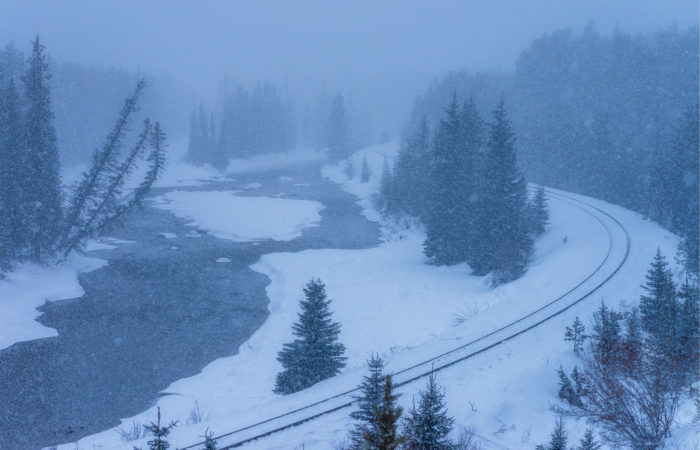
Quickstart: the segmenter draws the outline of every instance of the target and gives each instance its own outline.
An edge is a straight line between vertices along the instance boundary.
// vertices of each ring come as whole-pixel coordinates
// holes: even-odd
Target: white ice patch
[[[236,197],[232,192],[210,191],[191,192],[183,191],[173,191],[154,199],[154,206],[173,212],[176,216],[190,220],[200,228],[219,238],[242,242],[247,242],[264,239],[280,240],[287,241],[300,236],[304,228],[317,225],[321,219],[320,212],[323,208],[322,204],[313,201],[272,198],[268,197]]]
[[[177,237],[177,235],[173,233],[167,232],[162,232],[158,233],[158,235],[164,238],[168,239],[172,239]]]
[[[217,263],[229,263],[231,261],[230,259],[225,257],[221,257],[216,260]]]

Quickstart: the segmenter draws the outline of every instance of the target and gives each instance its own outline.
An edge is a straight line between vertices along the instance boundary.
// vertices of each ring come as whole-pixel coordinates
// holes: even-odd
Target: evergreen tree
[[[551,434],[551,438],[549,443],[546,447],[541,445],[537,446],[537,450],[567,450],[568,434],[565,428],[565,424],[561,416],[556,422],[555,427]]]
[[[366,156],[367,155],[363,155],[363,157],[361,169],[361,175],[360,182],[365,183],[369,182],[370,176],[370,171]]]
[[[569,404],[573,406],[581,406],[581,399],[570,379],[566,374],[561,366],[558,370],[559,382],[559,389],[558,394],[559,398],[565,401]]]
[[[619,314],[606,306],[602,301],[598,310],[594,315],[594,320],[593,333],[591,336],[593,343],[593,351],[595,359],[605,366],[617,363],[620,354],[621,340],[620,333]]]
[[[148,442],[149,450],[167,450],[170,446],[166,439],[172,430],[177,425],[177,421],[173,421],[168,425],[161,427],[160,422],[161,417],[160,412],[160,408],[158,406],[157,423],[150,422],[151,424],[143,427],[155,438]]]
[[[681,287],[678,296],[681,301],[679,318],[677,326],[679,330],[677,343],[678,349],[676,352],[679,356],[679,360],[685,373],[693,377],[697,377],[698,369],[700,362],[700,349],[698,345],[700,341],[700,306],[698,290],[697,286],[692,286],[687,279]]]
[[[431,161],[429,130],[426,118],[424,116],[409,137],[402,144],[397,159],[395,176],[396,180],[397,199],[399,204],[399,209],[409,214],[426,220],[426,215],[428,202],[427,200],[430,186],[432,182],[431,175],[432,168]]]
[[[331,107],[327,132],[327,142],[329,159],[333,162],[337,162],[349,156],[349,133],[348,120],[346,115],[345,104],[342,94],[338,93],[333,100]]]
[[[549,222],[549,213],[547,207],[547,201],[545,191],[543,186],[538,186],[534,197],[527,207],[528,225],[531,234],[536,237],[544,233]]]
[[[379,432],[375,409],[380,403],[383,391],[385,376],[383,372],[385,362],[377,356],[373,355],[367,362],[369,370],[369,375],[364,376],[359,387],[361,393],[357,396],[353,397],[357,404],[357,410],[352,412],[350,416],[357,421],[351,434],[352,447],[358,449],[363,449],[366,434],[372,435],[378,438]]]
[[[22,78],[25,88],[26,107],[24,133],[28,159],[28,171],[26,175],[29,185],[24,193],[25,201],[23,206],[28,213],[28,230],[32,258],[38,262],[44,257],[53,253],[55,241],[59,234],[63,216],[59,160],[55,129],[53,123],[54,116],[51,107],[51,99],[49,83],[50,76],[47,58],[38,35],[32,43],[32,52],[27,61],[27,70]]]
[[[0,181],[0,243],[0,271],[9,268],[11,262],[26,256],[27,238],[25,231],[28,225],[26,196],[29,187],[27,178],[28,156],[23,141],[21,106],[18,94],[14,84],[14,80],[10,79],[6,84],[0,84]]]
[[[581,439],[580,444],[575,450],[600,450],[601,446],[596,440],[592,429],[588,428],[585,433],[583,438]]]
[[[75,188],[70,201],[58,247],[65,257],[73,250],[80,247],[86,239],[114,229],[122,224],[128,212],[140,205],[164,167],[164,158],[165,136],[158,123],[154,127],[147,118],[143,125],[143,129],[132,148],[128,151],[122,162],[118,159],[129,124],[131,115],[136,109],[137,103],[146,84],[142,79],[137,85],[133,94],[127,98],[117,120],[102,149],[95,151],[90,168],[82,174],[81,180]],[[150,151],[147,158],[149,166],[148,172],[137,188],[127,195],[123,194],[124,186],[134,169],[138,161],[150,146]]]
[[[658,248],[656,254],[646,277],[646,281],[642,288],[646,293],[640,298],[640,309],[643,329],[649,334],[653,346],[658,355],[664,357],[672,357],[673,349],[676,343],[676,329],[675,324],[678,311],[678,306],[676,296],[676,289],[669,266]]]
[[[204,445],[204,449],[202,450],[217,450],[217,443],[213,436],[213,432],[212,432],[208,430],[205,432],[204,439],[205,437]]]
[[[379,206],[386,214],[395,214],[399,212],[399,202],[397,188],[397,180],[392,170],[391,166],[387,157],[385,156],[384,158],[379,190]]]
[[[483,194],[479,196],[480,207],[479,222],[476,227],[481,244],[478,251],[473,254],[473,260],[468,261],[476,274],[485,274],[492,271],[497,271],[494,281],[498,283],[512,280],[524,273],[532,251],[532,240],[527,229],[525,218],[525,211],[527,198],[526,183],[517,166],[515,147],[515,137],[502,100],[494,112],[494,121],[491,125],[485,160]]]
[[[579,354],[583,349],[583,343],[586,337],[585,332],[585,327],[577,315],[574,322],[571,327],[566,326],[565,331],[565,336],[564,340],[573,342],[573,349],[576,354]]]
[[[383,393],[380,403],[374,406],[374,410],[378,427],[378,435],[374,435],[369,433],[365,433],[365,445],[374,450],[391,450],[395,449],[405,441],[404,437],[398,434],[398,425],[403,409],[395,405],[398,395],[393,393],[393,389],[391,375],[387,375],[385,379]]]
[[[422,450],[429,450],[450,449],[454,447],[449,437],[454,425],[454,419],[448,416],[444,398],[444,391],[437,385],[434,374],[431,372],[426,390],[420,392],[418,408],[413,407],[403,425],[403,435],[408,437],[407,444],[411,449]]]
[[[441,120],[435,138],[432,155],[429,202],[429,207],[425,217],[426,239],[423,245],[426,256],[438,265],[459,263],[465,260],[464,244],[465,236],[469,229],[469,216],[465,215],[464,206],[470,193],[464,186],[466,180],[474,171],[465,172],[462,137],[464,133],[462,119],[456,93],[453,93],[452,99],[445,111],[445,118]]]
[[[301,311],[298,315],[298,321],[291,327],[296,338],[292,343],[284,344],[283,350],[279,352],[277,359],[282,365],[284,370],[277,374],[274,392],[281,394],[289,394],[306,388],[322,380],[337,375],[345,365],[344,347],[341,343],[337,342],[341,327],[339,323],[332,322],[329,309],[330,301],[327,297],[324,284],[319,279],[312,279],[304,287],[305,300],[300,301]]]
[[[638,309],[634,308],[627,316],[626,321],[626,328],[623,340],[623,348],[625,355],[623,361],[627,364],[629,369],[633,370],[640,361],[642,356],[644,338],[639,315]]]

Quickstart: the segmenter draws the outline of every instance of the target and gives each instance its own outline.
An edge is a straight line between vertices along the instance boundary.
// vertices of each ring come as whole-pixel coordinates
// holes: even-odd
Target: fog
[[[38,32],[52,57],[64,61],[136,69],[175,80],[190,104],[215,101],[225,76],[232,82],[248,85],[260,81],[277,83],[303,96],[315,96],[320,88],[343,91],[363,114],[371,115],[377,129],[387,129],[395,133],[414,97],[435,77],[455,69],[512,71],[517,56],[534,38],[568,26],[578,33],[591,19],[603,35],[617,28],[633,34],[676,25],[681,29],[697,23],[698,8],[695,0],[563,1],[559,0],[507,1],[319,1],[164,1],[9,1],[0,1],[0,43],[13,42],[23,49]]]

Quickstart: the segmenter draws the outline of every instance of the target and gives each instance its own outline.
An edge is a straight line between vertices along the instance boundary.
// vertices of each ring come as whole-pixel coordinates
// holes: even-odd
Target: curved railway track
[[[548,196],[569,204],[594,218],[605,230],[608,236],[608,250],[602,262],[585,278],[567,291],[543,306],[478,338],[415,364],[392,373],[395,388],[400,387],[426,377],[432,372],[438,372],[499,346],[527,332],[560,315],[574,306],[590,297],[618,273],[628,259],[631,244],[629,234],[621,222],[607,212],[585,201],[560,192],[547,189]],[[222,450],[236,448],[240,446],[316,419],[320,417],[352,406],[355,401],[352,395],[357,393],[358,387],[322,399],[287,412],[220,435],[215,437]],[[199,442],[183,448],[192,449],[202,446],[205,442]],[[624,249],[619,249],[619,234],[624,236]]]

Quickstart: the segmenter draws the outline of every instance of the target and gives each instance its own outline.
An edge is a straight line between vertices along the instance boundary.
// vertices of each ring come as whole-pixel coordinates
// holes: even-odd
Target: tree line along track
[[[394,387],[398,388],[421,379],[497,347],[529,331],[558,316],[593,295],[619,272],[629,257],[631,242],[629,233],[620,221],[607,212],[585,201],[566,194],[546,189],[548,196],[569,204],[594,218],[606,231],[608,238],[608,249],[601,263],[585,278],[569,290],[543,306],[499,328],[469,342],[393,373]],[[224,444],[221,450],[236,448],[251,442],[294,427],[351,406],[355,401],[352,395],[358,392],[360,388],[354,388],[303,406],[293,410],[215,437],[216,441],[228,440],[247,431],[252,430],[277,421],[285,422],[270,429]],[[614,245],[613,232],[604,218],[608,219],[624,233],[625,241],[624,253],[605,278],[571,300],[560,305],[571,294],[601,272],[611,257]],[[183,449],[191,449],[202,446],[205,442],[199,442]],[[478,344],[482,344],[478,348],[468,349]]]

